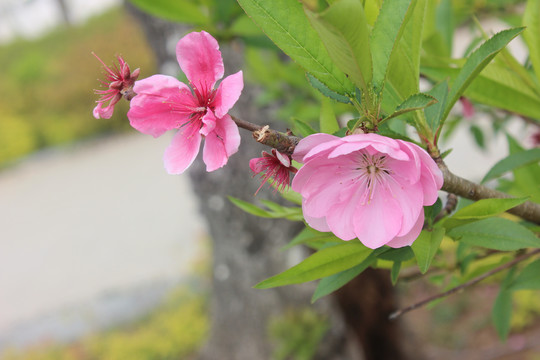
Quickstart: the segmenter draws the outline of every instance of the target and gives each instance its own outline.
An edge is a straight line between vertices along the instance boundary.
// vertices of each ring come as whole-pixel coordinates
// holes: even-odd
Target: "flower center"
[[[359,173],[357,180],[364,185],[364,192],[361,197],[361,204],[364,205],[372,200],[378,186],[384,186],[391,176],[391,170],[386,165],[387,156],[382,154],[371,155],[366,153],[362,153],[358,160],[359,160],[359,165],[356,169]]]

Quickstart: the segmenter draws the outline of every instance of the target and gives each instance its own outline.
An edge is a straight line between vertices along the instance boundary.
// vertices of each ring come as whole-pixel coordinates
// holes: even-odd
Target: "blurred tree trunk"
[[[307,284],[267,290],[254,290],[252,285],[297,263],[304,254],[301,248],[284,252],[279,251],[301,228],[301,224],[282,220],[273,220],[254,217],[233,206],[227,199],[228,194],[251,202],[260,181],[251,177],[248,164],[249,159],[260,156],[262,146],[251,139],[249,134],[240,129],[243,135],[239,152],[230,158],[228,164],[218,171],[207,173],[201,155],[188,171],[195,192],[200,200],[201,211],[207,222],[213,245],[213,281],[211,315],[211,331],[209,339],[198,358],[205,360],[225,359],[238,360],[270,359],[276,346],[275,339],[268,333],[271,320],[295,310],[310,308],[323,315],[330,325],[329,330],[321,341],[315,358],[323,360],[386,359],[407,359],[403,352],[398,324],[388,322],[387,316],[395,307],[395,298],[388,274],[375,271],[359,276],[360,280],[341,290],[336,302],[331,296],[320,300],[314,305],[310,305],[310,298],[314,289],[314,284]],[[139,20],[156,55],[160,72],[166,74],[168,69],[178,69],[174,48],[177,40],[187,32],[189,28],[153,18],[129,6],[130,10]],[[272,124],[273,109],[257,107],[255,99],[259,89],[247,82],[241,97],[231,113],[246,120],[284,130],[282,124]],[[224,58],[226,75],[242,69],[243,57],[242,44],[234,43],[220,45]],[[271,191],[261,191],[257,197],[262,198]],[[278,201],[279,196],[273,196],[273,201]]]
[[[69,26],[71,25],[71,21],[69,13],[69,10],[67,5],[66,0],[56,0],[59,9],[63,20],[64,24]]]

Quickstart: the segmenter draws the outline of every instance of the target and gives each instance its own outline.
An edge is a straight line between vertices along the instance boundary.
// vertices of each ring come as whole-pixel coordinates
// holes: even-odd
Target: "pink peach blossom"
[[[302,195],[303,210],[304,218],[310,226],[319,231],[330,231],[343,240],[358,239],[369,248],[376,248],[386,245],[396,248],[410,245],[418,236],[423,226],[424,218],[423,206],[432,205],[436,200],[443,181],[442,173],[427,152],[415,144],[374,134],[362,134],[352,135],[341,138],[326,134],[314,134],[300,141],[295,150],[292,158],[305,164],[294,177],[291,188]]]
[[[283,154],[275,149],[272,149],[271,154],[264,151],[262,153],[262,157],[251,159],[249,163],[250,168],[255,175],[261,174],[262,183],[255,193],[256,194],[269,179],[272,179],[272,185],[275,189],[279,189],[281,191],[285,190],[289,185],[290,181],[290,173],[296,173],[297,169],[291,164],[291,161],[288,155]]]
[[[102,84],[108,89],[104,90],[95,90],[95,93],[100,96],[96,106],[93,111],[93,115],[97,119],[103,118],[108,119],[112,116],[116,103],[121,99],[125,92],[131,90],[135,82],[139,75],[140,69],[137,69],[131,72],[129,66],[121,56],[117,57],[118,61],[118,65],[114,64],[112,68],[108,66],[94,53],[93,54],[103,66],[105,70],[105,80],[101,80]]]
[[[131,101],[128,117],[132,126],[141,132],[157,137],[169,130],[177,129],[170,145],[166,150],[164,160],[166,170],[173,175],[183,173],[193,162],[198,153],[202,139],[204,139],[203,159],[206,165],[207,171],[213,171],[225,165],[229,157],[238,150],[240,139],[238,128],[228,113],[238,99],[243,88],[243,77],[240,71],[223,79],[216,90],[214,87],[217,81],[223,77],[224,71],[223,62],[217,41],[209,34],[203,31],[189,33],[179,41],[176,47],[176,53],[179,64],[189,81],[189,86],[172,77],[163,75],[155,75],[135,83],[134,90],[137,94]]]

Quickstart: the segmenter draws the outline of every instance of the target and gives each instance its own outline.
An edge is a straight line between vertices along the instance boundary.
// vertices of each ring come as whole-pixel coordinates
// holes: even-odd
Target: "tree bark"
[[[385,306],[382,312],[379,306],[383,302],[393,304],[394,295],[387,275],[382,276],[376,271],[360,277],[370,279],[371,283],[386,289],[384,293],[374,291],[369,293],[369,299],[362,295],[361,283],[355,282],[343,288],[337,302],[331,297],[324,298],[311,305],[310,299],[314,289],[314,283],[266,290],[256,290],[251,287],[263,279],[280,272],[300,261],[307,254],[301,247],[284,252],[279,250],[302,228],[302,223],[294,223],[289,221],[258,218],[242,211],[228,201],[228,195],[251,201],[256,200],[253,195],[260,184],[258,179],[251,176],[248,164],[251,158],[259,157],[263,147],[252,139],[250,135],[242,130],[242,141],[238,153],[232,156],[225,167],[214,172],[206,173],[201,154],[188,171],[195,192],[200,200],[201,214],[205,217],[212,240],[213,262],[213,281],[211,313],[211,329],[208,340],[199,355],[200,360],[230,359],[237,360],[272,359],[277,344],[268,331],[272,321],[292,311],[309,308],[322,315],[329,323],[329,329],[320,343],[314,358],[323,360],[386,359],[408,359],[400,349],[401,341],[398,325],[381,319],[393,310]],[[160,72],[165,73],[177,63],[172,44],[188,32],[188,28],[153,18],[128,5],[129,9],[141,23],[151,46],[155,51]],[[277,124],[272,121],[274,109],[257,107],[255,99],[260,88],[245,82],[244,92],[230,114],[261,125],[269,125],[276,129],[285,130],[283,124]],[[243,57],[242,44],[234,43],[220,45],[224,60],[226,76],[242,69]],[[363,307],[362,314],[379,315],[371,318],[376,320],[377,324],[355,315],[356,306]],[[271,197],[273,201],[279,202],[280,196],[271,194],[271,190],[261,190],[257,198]],[[396,357],[377,357],[381,354],[391,354]],[[349,317],[345,321],[340,309]],[[377,332],[371,332],[374,325],[378,326]],[[369,351],[363,356],[362,347]],[[359,331],[369,335],[359,336]]]

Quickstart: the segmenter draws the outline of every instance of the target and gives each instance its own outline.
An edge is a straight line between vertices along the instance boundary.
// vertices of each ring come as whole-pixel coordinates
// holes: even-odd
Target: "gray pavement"
[[[64,327],[52,313],[80,317],[77,309],[81,306],[97,313],[85,322],[100,326],[99,313],[115,320],[114,304],[124,304],[120,315],[138,308],[142,311],[159,301],[160,296],[181,279],[189,275],[194,262],[204,254],[205,227],[198,213],[196,200],[190,191],[187,177],[167,175],[162,165],[162,155],[171,138],[154,139],[149,136],[132,134],[97,140],[64,149],[37,154],[15,166],[0,173],[0,346],[13,342],[18,344],[46,338],[54,338],[86,326],[84,320],[64,319]],[[142,305],[130,303],[132,296],[142,299]]]

